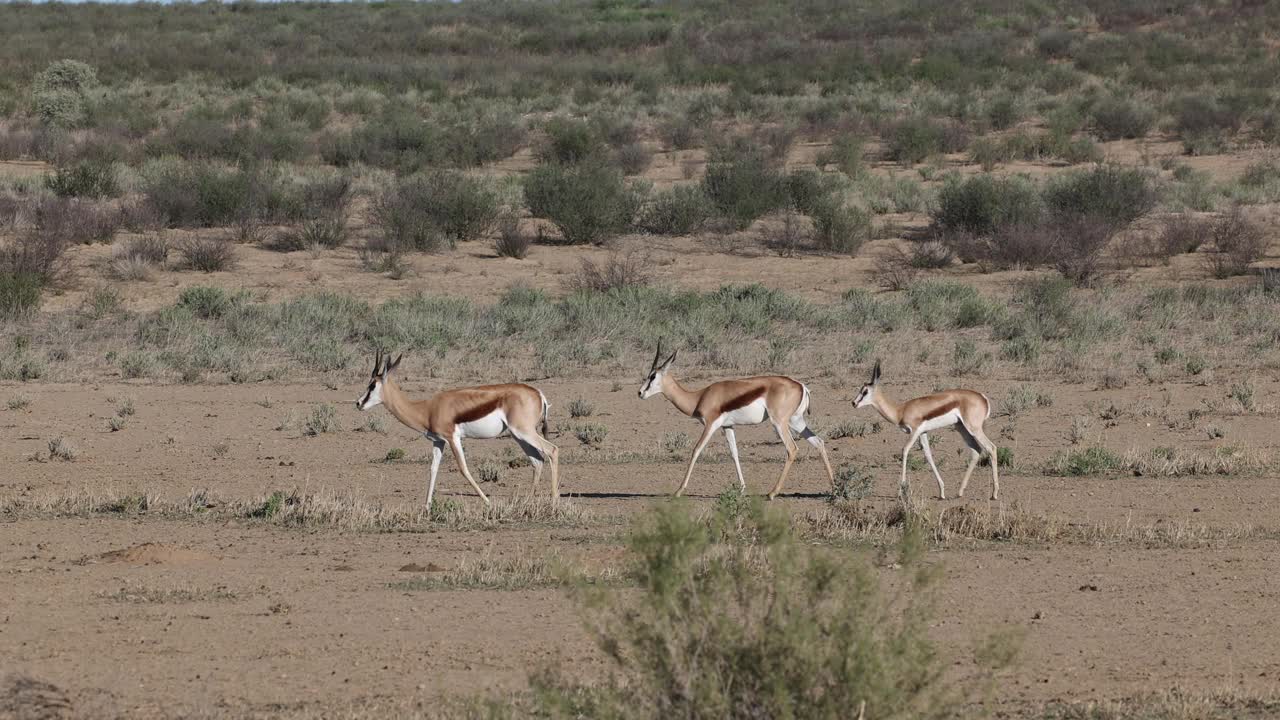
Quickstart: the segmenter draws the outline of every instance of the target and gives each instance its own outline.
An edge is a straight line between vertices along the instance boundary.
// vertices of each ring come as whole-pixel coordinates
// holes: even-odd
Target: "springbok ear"
[[[870,384],[875,386],[879,382],[881,375],[881,364],[880,360],[877,360],[873,369]]]
[[[678,353],[678,348],[663,362],[661,366],[663,370],[666,370],[675,360]]]
[[[398,367],[401,362],[403,358],[403,353],[402,353],[392,361],[389,357],[386,372],[387,375],[394,371]]]

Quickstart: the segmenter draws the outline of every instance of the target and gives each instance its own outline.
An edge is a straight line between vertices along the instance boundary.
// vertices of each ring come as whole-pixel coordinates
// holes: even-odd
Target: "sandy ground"
[[[616,523],[580,528],[380,534],[281,528],[248,521],[141,518],[7,518],[0,526],[0,653],[6,670],[20,670],[77,693],[77,704],[137,716],[173,714],[177,708],[216,715],[272,707],[337,708],[351,702],[387,702],[402,712],[445,694],[520,689],[530,671],[552,662],[589,674],[604,669],[562,590],[409,592],[391,587],[408,563],[446,568],[481,554],[560,554],[603,566],[622,562]],[[1026,632],[1021,660],[1002,682],[999,698],[1009,713],[1050,701],[1117,697],[1176,686],[1205,690],[1271,688],[1280,669],[1280,640],[1266,631],[1277,603],[1277,535],[1262,532],[1258,539],[1179,547],[989,544],[930,553],[946,570],[934,635],[958,664],[986,630],[1012,627]],[[198,487],[226,499],[248,499],[291,488],[334,490],[402,508],[423,502],[427,444],[387,417],[387,434],[351,431],[367,419],[352,407],[363,380],[353,376],[350,387],[270,386],[43,385],[22,387],[32,403],[24,410],[0,412],[0,497],[78,490],[143,491],[176,500]],[[1276,530],[1280,489],[1274,476],[1054,478],[1034,469],[1067,442],[1063,418],[1092,412],[1104,399],[1138,407],[1172,397],[1169,413],[1180,414],[1221,391],[1191,385],[1103,392],[1045,383],[1054,405],[988,421],[996,443],[1014,448],[1016,465],[1002,474],[1002,504],[1084,523],[1159,524]],[[655,453],[664,431],[696,432],[696,424],[660,398],[640,402],[630,382],[614,393],[608,381],[538,383],[555,404],[552,420],[564,456],[562,492],[600,517],[632,517],[662,499],[682,473],[680,458],[617,463],[619,452]],[[829,442],[833,462],[869,466],[875,478],[874,504],[893,503],[901,435],[887,432]],[[1204,451],[1218,444],[1196,429],[1172,430],[1134,412],[1091,439],[1118,451],[1166,444]],[[781,445],[762,427],[739,432],[749,488],[762,493],[780,470]],[[820,508],[827,481],[815,454],[807,452],[779,501],[797,513]],[[1226,429],[1232,445],[1268,447],[1276,418],[1269,414],[1206,416]],[[690,487],[698,502],[708,503],[734,476],[718,437]],[[293,410],[299,417],[321,401],[336,404],[344,431],[307,438],[297,427],[276,430]],[[848,407],[848,391],[813,381],[817,424],[873,417]],[[82,452],[75,462],[35,462],[48,437],[72,438]],[[506,469],[485,491],[500,497],[527,491],[527,470]],[[568,429],[588,420],[610,428],[602,448],[586,451]],[[944,436],[937,453],[952,484],[962,468],[958,438]],[[477,503],[451,462],[439,481],[445,497]],[[468,460],[506,459],[510,440],[471,441]],[[122,431],[110,432],[104,423],[122,397],[134,398],[136,411]],[[566,417],[569,398],[590,397],[596,414],[582,422]],[[981,468],[963,502],[986,505],[990,479]],[[918,494],[936,493],[927,468],[911,473]],[[891,388],[902,397],[929,389],[921,377]],[[173,590],[190,595],[152,603],[134,595]],[[408,462],[377,463],[392,446],[408,450]],[[409,393],[430,392],[406,362]],[[1260,386],[1262,397],[1275,397],[1275,383]]]

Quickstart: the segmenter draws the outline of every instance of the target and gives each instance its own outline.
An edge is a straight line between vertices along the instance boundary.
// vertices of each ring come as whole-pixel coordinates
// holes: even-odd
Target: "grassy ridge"
[[[1198,286],[1145,292],[1077,289],[1061,278],[1027,280],[1009,297],[987,295],[960,283],[931,281],[912,284],[902,294],[878,295],[855,288],[833,303],[817,303],[757,285],[728,286],[706,293],[646,287],[577,292],[557,300],[538,290],[515,287],[493,305],[476,305],[464,299],[419,295],[375,305],[349,295],[319,293],[275,303],[257,301],[248,293],[201,286],[186,289],[174,305],[149,314],[129,314],[117,302],[27,321],[0,354],[0,379],[36,379],[59,373],[245,382],[304,372],[349,374],[377,349],[408,351],[440,377],[461,377],[476,372],[540,378],[591,369],[615,377],[619,366],[640,365],[659,337],[684,350],[682,365],[740,372],[807,369],[807,373],[840,374],[882,355],[951,375],[985,375],[998,366],[1048,370],[1118,388],[1133,378],[1195,380],[1216,366],[1256,365],[1280,346],[1279,296],[1256,289],[1212,289]],[[938,340],[921,344],[921,332]]]

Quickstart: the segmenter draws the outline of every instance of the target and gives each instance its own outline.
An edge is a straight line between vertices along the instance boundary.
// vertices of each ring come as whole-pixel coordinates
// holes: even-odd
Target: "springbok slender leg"
[[[981,452],[971,448],[971,453],[970,460],[958,491],[958,497],[963,497],[968,482],[981,456]]]
[[[526,433],[512,430],[513,434],[535,467],[535,475],[534,482],[536,487],[540,479],[543,459],[549,460],[551,465],[551,496],[554,503],[559,498],[558,487],[558,448],[537,433]]]
[[[823,439],[809,428],[802,418],[800,418],[800,428],[796,429],[796,418],[793,418],[792,425],[793,430],[797,430],[798,434],[810,444],[818,449],[830,481],[832,488],[835,485],[834,474],[825,446]]]
[[[791,434],[790,429],[786,423],[775,422],[775,429],[783,443],[787,454],[783,469],[775,486],[769,494],[768,499],[772,500],[776,498],[783,486],[797,454],[797,449]]]
[[[991,463],[993,478],[993,488],[991,498],[993,500],[997,500],[999,491],[998,463],[998,452],[997,448],[994,444],[985,434],[982,429],[976,429],[973,433],[980,444],[988,455]]]
[[[432,440],[432,459],[430,469],[429,485],[427,499],[427,504],[428,512],[430,512],[433,500],[437,477],[443,454],[445,443],[441,440]]]
[[[920,442],[927,460],[937,480],[939,488],[940,499],[946,499],[944,482],[932,455],[928,434],[922,432]]]
[[[695,465],[700,455],[714,433],[720,427],[720,421],[718,417],[715,421],[709,422],[705,425],[703,432],[693,450],[684,480],[674,494],[675,497],[680,497],[686,489],[689,482]]]
[[[479,496],[486,504],[490,504],[490,500],[484,493],[471,475],[468,468],[462,446],[461,440],[455,435],[450,438],[451,447],[460,470],[463,475],[472,486]]]
[[[900,483],[900,499],[905,503],[908,498],[908,492],[907,469],[909,452],[914,447],[922,433],[917,431],[911,435],[910,439],[904,448],[902,456],[902,471]]]
[[[744,491],[746,490],[744,475],[740,463],[738,449],[736,443],[736,436],[733,427],[723,427],[723,433],[730,449],[730,453],[734,463],[739,483],[740,489]]]

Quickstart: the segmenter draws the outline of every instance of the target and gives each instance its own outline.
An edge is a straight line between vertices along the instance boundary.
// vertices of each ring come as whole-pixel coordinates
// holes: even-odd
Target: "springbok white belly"
[[[724,413],[721,425],[725,427],[731,427],[737,425],[751,425],[758,424],[764,421],[767,411],[765,400],[761,397],[749,404],[735,410]]]
[[[920,424],[920,432],[930,432],[934,430],[945,428],[961,422],[961,415],[957,408],[935,418],[925,421]]]
[[[502,410],[497,410],[476,420],[456,425],[459,438],[495,438],[502,434],[507,426],[505,414]]]

